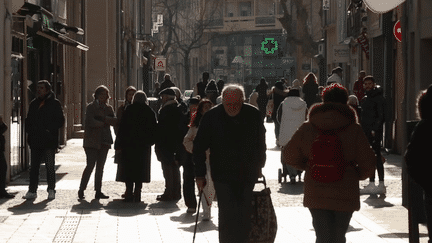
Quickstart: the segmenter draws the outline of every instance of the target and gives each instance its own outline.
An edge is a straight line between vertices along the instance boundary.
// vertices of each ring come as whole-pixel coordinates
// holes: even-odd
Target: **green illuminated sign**
[[[265,39],[261,44],[261,50],[265,52],[267,54],[274,54],[274,52],[278,49],[278,45],[277,41],[274,40],[274,38],[265,38]],[[269,46],[269,42],[273,44],[274,46],[269,51],[269,48],[265,46]]]

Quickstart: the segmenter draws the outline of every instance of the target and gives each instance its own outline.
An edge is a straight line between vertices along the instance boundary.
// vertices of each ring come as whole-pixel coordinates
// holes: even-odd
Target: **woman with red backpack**
[[[363,180],[369,177],[374,173],[376,160],[375,155],[359,123],[355,111],[347,104],[348,98],[348,92],[341,84],[334,84],[323,90],[323,103],[316,104],[310,108],[307,121],[299,128],[282,151],[285,163],[297,169],[306,171],[304,182],[304,206],[309,208],[312,216],[317,242],[346,242],[345,235],[349,225],[353,212],[360,210],[359,180]]]

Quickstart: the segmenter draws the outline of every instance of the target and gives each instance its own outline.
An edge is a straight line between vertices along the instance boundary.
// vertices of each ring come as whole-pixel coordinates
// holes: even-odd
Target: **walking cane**
[[[203,194],[201,190],[200,192],[198,205],[198,209],[196,215],[196,219],[193,238],[193,243],[195,242],[196,231],[197,229],[197,224],[199,215],[200,205],[202,197],[202,193]]]

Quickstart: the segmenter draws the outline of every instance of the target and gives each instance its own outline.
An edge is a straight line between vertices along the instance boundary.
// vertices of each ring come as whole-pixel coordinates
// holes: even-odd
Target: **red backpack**
[[[342,144],[338,134],[346,128],[345,126],[344,128],[332,130],[322,130],[318,129],[319,134],[312,144],[311,153],[312,151],[313,159],[308,160],[309,169],[312,179],[318,182],[326,183],[338,181],[342,179],[344,175],[347,165],[347,163],[344,158],[342,148]]]

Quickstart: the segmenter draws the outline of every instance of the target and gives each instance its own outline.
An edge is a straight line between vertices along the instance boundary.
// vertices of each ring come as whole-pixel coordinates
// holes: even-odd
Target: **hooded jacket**
[[[28,143],[31,149],[58,149],[58,140],[59,130],[64,124],[65,120],[62,108],[60,102],[55,98],[55,94],[51,92],[47,94],[45,99],[36,98],[30,103],[25,125],[28,136]]]
[[[283,101],[279,107],[278,112],[278,119],[281,125],[280,129],[279,140],[279,145],[285,146],[291,138],[297,129],[304,123],[305,119],[306,112],[307,106],[306,102],[298,96],[289,96]]]
[[[376,157],[361,127],[357,122],[354,110],[347,105],[336,103],[321,103],[313,106],[310,110],[308,119],[295,133],[292,138],[284,148],[282,152],[284,160],[283,163],[290,165],[297,169],[306,171],[304,191],[304,206],[309,208],[339,211],[356,211],[360,209],[359,180],[363,180],[372,176],[375,170]],[[344,128],[339,134],[342,145],[343,156],[351,165],[347,167],[345,173],[340,181],[325,183],[314,181],[311,177],[308,165],[308,161],[314,157],[311,153],[312,144],[319,134],[318,129],[327,130],[339,129]]]
[[[383,96],[383,90],[379,87],[378,87],[366,92],[366,96],[362,99],[361,106],[362,109],[361,114],[361,124],[364,129],[369,130],[377,131],[382,128],[385,118],[385,100]]]

